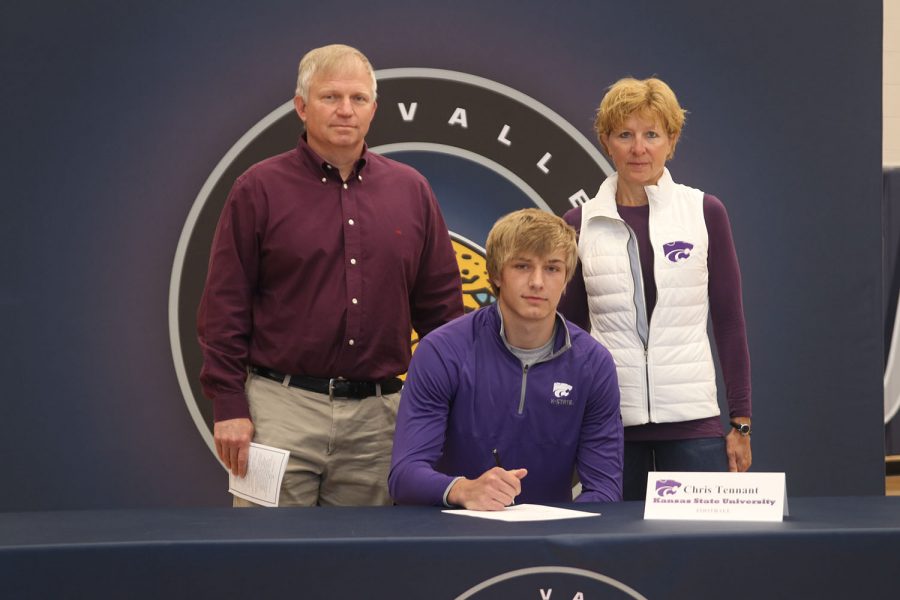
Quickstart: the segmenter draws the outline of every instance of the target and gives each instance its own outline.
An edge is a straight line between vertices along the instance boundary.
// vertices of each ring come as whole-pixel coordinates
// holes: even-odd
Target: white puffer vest
[[[616,363],[621,395],[621,412],[625,426],[684,421],[719,415],[713,360],[707,333],[708,310],[708,236],[703,213],[703,192],[674,182],[666,168],[657,185],[646,187],[650,206],[649,229],[654,256],[654,270],[658,296],[649,328],[637,243],[633,232],[618,214],[615,201],[618,175],[614,174],[604,181],[596,197],[583,206],[579,244],[593,336],[611,352]]]

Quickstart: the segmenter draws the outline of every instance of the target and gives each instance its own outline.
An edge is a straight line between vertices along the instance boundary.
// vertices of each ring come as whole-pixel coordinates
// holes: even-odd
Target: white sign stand
[[[649,472],[644,517],[649,519],[736,521],[781,521],[788,512],[785,473],[680,472]]]

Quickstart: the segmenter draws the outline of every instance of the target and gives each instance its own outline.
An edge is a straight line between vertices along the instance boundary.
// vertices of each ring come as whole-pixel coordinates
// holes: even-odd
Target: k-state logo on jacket
[[[559,382],[554,382],[553,387],[553,397],[551,400],[551,405],[560,406],[572,406],[574,403],[574,399],[570,397],[570,393],[574,387],[570,384]]]

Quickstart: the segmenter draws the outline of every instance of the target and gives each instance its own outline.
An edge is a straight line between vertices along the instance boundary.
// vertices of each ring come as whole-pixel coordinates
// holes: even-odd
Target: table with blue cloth
[[[390,598],[541,598],[551,600],[581,598],[895,598],[900,597],[900,497],[790,498],[790,515],[782,522],[768,523],[643,520],[643,502],[565,506],[602,514],[598,517],[538,522],[503,522],[444,514],[440,508],[419,507],[246,509],[212,508],[0,513],[0,597],[7,598]]]

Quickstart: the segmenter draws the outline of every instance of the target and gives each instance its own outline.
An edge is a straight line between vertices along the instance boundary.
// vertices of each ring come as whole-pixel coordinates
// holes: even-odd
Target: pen
[[[494,448],[492,451],[492,454],[494,458],[496,466],[502,469],[504,468],[502,465],[498,449]],[[510,505],[514,505],[515,503],[515,499],[513,499],[510,504]]]

